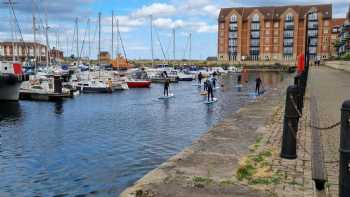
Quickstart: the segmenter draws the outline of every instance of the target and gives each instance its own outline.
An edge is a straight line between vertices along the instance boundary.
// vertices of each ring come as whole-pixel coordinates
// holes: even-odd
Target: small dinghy
[[[157,99],[168,99],[174,97],[174,95],[175,94],[171,93],[167,96],[162,96]]]
[[[217,102],[218,100],[219,99],[215,98],[212,100],[204,102],[206,104],[211,104]]]

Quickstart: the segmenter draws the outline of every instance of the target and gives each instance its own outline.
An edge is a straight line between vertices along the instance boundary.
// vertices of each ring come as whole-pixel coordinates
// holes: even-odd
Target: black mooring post
[[[350,100],[348,100],[343,103],[341,111],[341,123],[340,144],[340,148],[339,175],[339,197],[349,197],[350,195]]]
[[[294,105],[296,99],[299,93],[299,90],[297,86],[293,85],[287,88],[286,101],[284,119],[283,131],[282,144],[280,157],[287,159],[293,159],[297,158],[296,150],[297,134],[299,118],[298,110]],[[294,102],[291,100],[294,99]]]

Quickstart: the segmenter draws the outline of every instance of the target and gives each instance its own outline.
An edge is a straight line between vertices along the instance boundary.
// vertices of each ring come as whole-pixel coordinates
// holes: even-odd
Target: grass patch
[[[245,181],[249,184],[254,184],[252,185],[260,184],[264,185],[277,184],[281,181],[282,176],[281,174],[277,172],[273,172],[271,168],[271,161],[272,160],[268,159],[272,157],[272,152],[270,149],[266,150],[265,150],[258,153],[252,153],[246,157],[242,158],[239,163],[239,167],[236,172],[236,178],[240,181]]]
[[[192,182],[193,181],[195,187],[204,187],[204,186],[209,184],[213,182],[213,180],[208,177],[204,177],[196,176],[192,178]]]

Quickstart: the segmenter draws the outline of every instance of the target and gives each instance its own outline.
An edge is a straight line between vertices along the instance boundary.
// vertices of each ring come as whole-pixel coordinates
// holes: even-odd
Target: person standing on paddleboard
[[[208,99],[208,101],[209,103],[211,98],[211,101],[214,101],[213,89],[213,85],[211,81],[212,80],[207,79],[206,81],[207,85]]]
[[[170,82],[169,78],[167,78],[165,79],[164,88],[164,93],[163,91],[164,96],[168,97],[169,95],[169,90]]]
[[[262,84],[262,80],[261,80],[260,76],[257,76],[256,81],[256,85],[255,94],[256,92],[259,96],[260,94],[260,88]]]
[[[198,77],[198,81],[199,85],[201,85],[203,77],[202,73],[200,72],[199,71]]]

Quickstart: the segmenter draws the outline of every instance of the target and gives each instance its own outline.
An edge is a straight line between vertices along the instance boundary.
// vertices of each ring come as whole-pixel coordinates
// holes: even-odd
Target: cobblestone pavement
[[[319,127],[326,127],[340,121],[340,109],[343,101],[350,99],[350,73],[325,67],[320,67],[316,68],[314,67],[310,69],[309,82],[309,88],[312,95],[315,96],[319,115]],[[322,130],[321,132],[324,154],[325,164],[328,182],[326,185],[327,187],[327,196],[332,197],[338,196],[338,184],[339,168],[338,164],[339,158],[339,142],[340,128],[337,127],[329,130]]]
[[[290,160],[282,159],[280,156],[281,143],[282,139],[283,126],[284,102],[280,104],[274,116],[273,121],[266,129],[267,133],[264,135],[262,150],[261,151],[269,149],[274,151],[270,159],[271,169],[276,173],[280,174],[280,181],[275,184],[262,186],[262,185],[253,186],[262,189],[264,188],[269,190],[277,196],[282,197],[306,197],[315,196],[314,186],[312,181],[310,156],[311,144],[311,132],[308,124],[310,116],[309,109],[309,97],[305,97],[305,103],[304,114],[299,123],[299,130],[297,134],[298,141],[297,148],[297,152],[298,158],[294,160]]]

